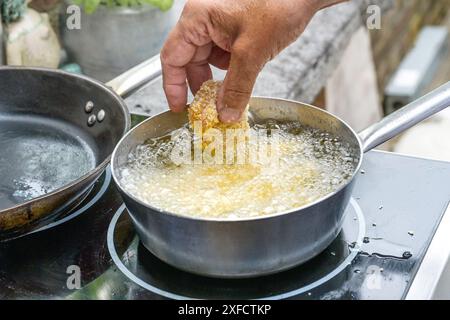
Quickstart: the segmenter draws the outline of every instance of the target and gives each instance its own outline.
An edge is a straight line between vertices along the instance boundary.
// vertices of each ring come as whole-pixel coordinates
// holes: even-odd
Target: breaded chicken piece
[[[215,128],[225,132],[226,129],[242,129],[246,130],[249,129],[248,118],[247,114],[248,106],[243,114],[242,118],[238,123],[227,124],[220,122],[216,106],[216,102],[221,82],[219,81],[207,80],[209,81],[204,82],[195,96],[193,101],[188,109],[189,120],[189,124],[192,130],[195,121],[200,121],[202,125],[202,133],[204,133],[211,128]]]

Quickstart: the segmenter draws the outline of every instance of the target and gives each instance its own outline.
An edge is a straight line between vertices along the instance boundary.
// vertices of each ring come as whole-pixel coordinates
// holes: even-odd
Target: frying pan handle
[[[364,153],[372,149],[394,137],[400,133],[440,111],[450,106],[450,82],[447,83],[428,94],[407,105],[395,112],[382,119],[380,122],[376,123],[359,133],[359,136],[362,142]]]
[[[110,87],[118,94],[123,98],[127,97],[142,87],[146,84],[157,78],[161,75],[161,67],[160,56],[159,54],[145,61],[120,75],[107,83],[105,84]]]

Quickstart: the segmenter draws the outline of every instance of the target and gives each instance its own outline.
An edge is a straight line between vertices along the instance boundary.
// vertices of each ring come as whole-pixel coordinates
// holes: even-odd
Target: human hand
[[[301,34],[312,17],[318,10],[343,0],[189,0],[185,6],[180,19],[164,44],[161,54],[164,90],[171,110],[178,112],[185,108],[187,101],[187,81],[191,90],[195,94],[203,82],[212,78],[211,65],[228,70],[218,97],[217,106],[220,120],[227,123],[239,121],[250,98],[256,78],[264,65],[297,38]]]

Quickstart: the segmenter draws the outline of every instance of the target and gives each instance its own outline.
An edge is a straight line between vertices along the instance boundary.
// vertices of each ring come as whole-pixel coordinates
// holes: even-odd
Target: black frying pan
[[[80,202],[110,161],[110,156],[116,144],[130,127],[130,115],[122,98],[130,94],[142,86],[160,75],[160,66],[159,55],[148,60],[111,81],[106,85],[87,77],[49,69],[14,67],[0,67],[0,240],[9,239],[38,228],[52,220],[57,215]]]

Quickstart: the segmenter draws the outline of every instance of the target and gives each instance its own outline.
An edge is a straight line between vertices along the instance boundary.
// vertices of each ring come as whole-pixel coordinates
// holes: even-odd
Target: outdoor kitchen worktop
[[[313,19],[301,37],[265,66],[257,81],[253,94],[298,100],[307,103],[311,103],[323,87],[329,77],[336,67],[342,55],[352,36],[364,22],[368,5],[374,4],[379,5],[382,11],[391,8],[393,0],[354,0],[320,11]],[[155,114],[167,109],[167,104],[162,89],[161,79],[158,79],[130,97],[126,99],[127,104],[132,112],[151,114]],[[180,12],[184,1],[176,1],[173,10]],[[214,70],[215,79],[222,79],[224,73],[219,70]]]

